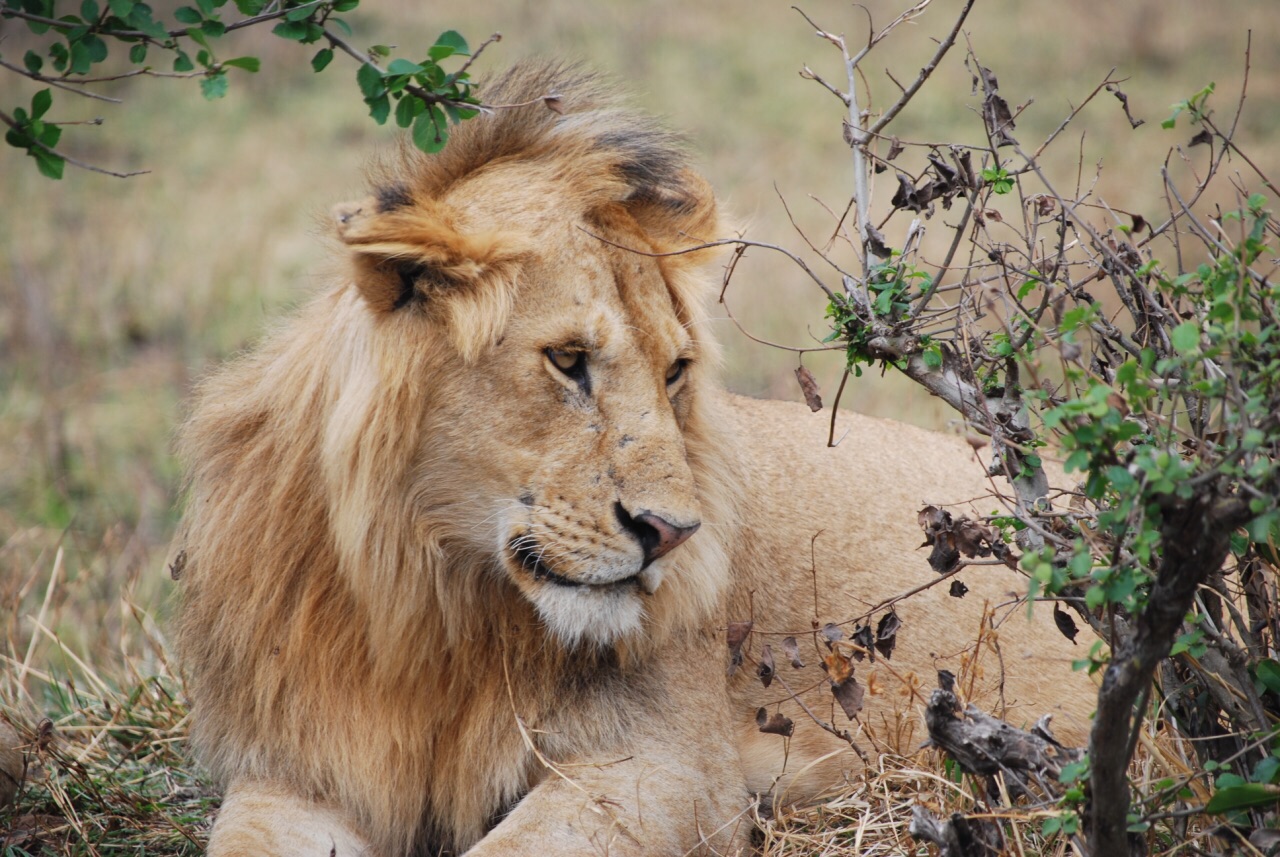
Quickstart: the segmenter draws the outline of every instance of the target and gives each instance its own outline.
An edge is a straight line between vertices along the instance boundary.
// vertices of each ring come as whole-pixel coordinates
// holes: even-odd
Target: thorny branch
[[[967,62],[979,92],[986,147],[902,142],[886,130],[921,88],[963,30],[968,2],[913,83],[905,87],[887,73],[899,94],[875,119],[874,88],[858,66],[904,17],[871,35],[859,51],[797,10],[844,61],[847,90],[804,67],[801,73],[838,97],[848,112],[844,125],[855,168],[850,204],[836,220],[835,237],[851,210],[856,218],[861,275],[850,274],[802,235],[809,249],[837,272],[840,288],[818,282],[830,302],[833,337],[846,351],[849,371],[863,364],[897,369],[959,412],[970,435],[989,439],[992,455],[989,477],[1010,487],[999,495],[1008,515],[992,519],[1023,552],[1021,567],[1037,592],[1075,611],[1111,648],[1094,649],[1085,663],[1104,672],[1088,756],[1091,768],[1087,803],[1064,807],[1083,821],[1080,849],[1090,855],[1126,855],[1147,846],[1129,831],[1187,815],[1173,792],[1150,796],[1133,815],[1127,769],[1140,737],[1157,673],[1191,689],[1169,689],[1160,716],[1204,753],[1221,744],[1223,764],[1247,779],[1265,753],[1248,735],[1265,735],[1280,721],[1280,635],[1274,579],[1280,527],[1280,356],[1270,337],[1280,340],[1276,255],[1264,242],[1280,233],[1265,204],[1230,176],[1236,210],[1201,210],[1229,154],[1248,166],[1264,189],[1275,190],[1267,174],[1235,138],[1248,86],[1251,44],[1247,45],[1239,101],[1226,131],[1214,122],[1205,91],[1182,106],[1191,123],[1201,128],[1190,143],[1217,146],[1185,195],[1169,167],[1174,154],[1193,167],[1182,147],[1173,147],[1161,173],[1169,211],[1157,224],[1097,197],[1084,176],[1083,137],[1073,195],[1060,192],[1043,157],[1102,91],[1130,129],[1143,125],[1111,72],[1028,154],[1013,135],[1014,123],[1030,102],[1012,111],[1001,95],[995,74],[970,50]],[[1044,457],[1062,441],[1081,482],[1056,509]],[[923,223],[958,200],[965,205],[939,260],[919,238]],[[872,220],[873,169],[894,171],[898,189],[875,224]],[[945,849],[955,847],[961,828],[921,817],[917,829]],[[923,163],[909,169],[896,159],[906,150],[924,153]],[[1275,688],[1257,691],[1261,666],[1275,672]],[[810,280],[821,280],[797,254],[771,246],[794,260]],[[882,141],[891,147],[883,159],[870,148]],[[739,251],[763,243],[734,238]],[[1042,793],[1055,800],[1064,792],[1053,786]],[[907,10],[914,19],[929,3]]]

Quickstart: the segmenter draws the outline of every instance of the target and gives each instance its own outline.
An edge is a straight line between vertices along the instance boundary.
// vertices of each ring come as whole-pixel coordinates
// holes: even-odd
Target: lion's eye
[[[683,377],[689,360],[684,357],[675,361],[668,370],[666,374],[666,384],[673,385]]]
[[[586,378],[587,368],[587,355],[585,351],[550,348],[545,351],[546,358],[555,368],[568,377],[582,384]]]

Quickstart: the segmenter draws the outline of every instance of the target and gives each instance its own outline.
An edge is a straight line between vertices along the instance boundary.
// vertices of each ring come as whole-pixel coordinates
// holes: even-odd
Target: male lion
[[[404,154],[370,199],[336,210],[336,232],[350,254],[351,274],[251,352],[203,383],[180,443],[190,475],[178,640],[190,687],[195,751],[227,789],[209,847],[211,855],[669,855],[747,850],[754,801],[810,801],[864,764],[849,743],[818,727],[818,719],[848,730],[863,754],[916,749],[920,686],[943,667],[966,676],[965,692],[1023,722],[1054,711],[1064,734],[1079,737],[1090,709],[1091,688],[1067,668],[1068,644],[1047,622],[1027,623],[1020,607],[974,649],[986,605],[1008,604],[1020,578],[996,566],[969,573],[963,602],[932,588],[895,606],[903,627],[892,659],[856,664],[868,696],[856,724],[834,705],[817,627],[862,616],[882,601],[935,578],[919,552],[915,514],[921,502],[961,502],[989,492],[964,444],[908,426],[849,416],[850,437],[835,450],[825,447],[825,418],[789,404],[749,401],[721,391],[705,306],[713,291],[693,255],[661,255],[718,235],[713,198],[665,133],[619,106],[595,79],[572,69],[523,66],[488,84],[486,98],[510,105],[558,93],[563,115],[537,104],[465,122],[442,155]],[[753,621],[743,667],[729,674],[728,623]],[[791,738],[758,730],[760,707],[795,720]],[[765,688],[752,662],[773,650],[780,680]],[[791,667],[786,636],[797,637],[802,668]]]

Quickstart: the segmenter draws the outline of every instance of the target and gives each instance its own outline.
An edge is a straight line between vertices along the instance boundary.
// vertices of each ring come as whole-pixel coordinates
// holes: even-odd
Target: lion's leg
[[[354,857],[375,857],[375,853],[353,829],[338,810],[299,797],[280,787],[258,783],[241,783],[228,790],[212,831],[208,849],[208,857]]]
[[[656,855],[749,855],[754,799],[748,793],[738,750],[730,730],[722,650],[709,635],[699,644],[669,652],[652,669],[661,679],[648,698],[629,695],[626,704],[637,707],[634,728],[615,747],[602,747],[589,754],[560,756],[550,747],[547,755],[556,767],[501,822],[467,853],[467,857],[599,857],[652,857]]]

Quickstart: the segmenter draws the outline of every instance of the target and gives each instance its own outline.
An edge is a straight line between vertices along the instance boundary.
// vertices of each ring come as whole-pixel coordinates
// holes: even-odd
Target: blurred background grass
[[[234,75],[228,98],[207,104],[194,81],[145,81],[115,86],[121,107],[60,95],[53,114],[59,121],[105,117],[104,127],[67,129],[68,152],[115,169],[151,169],[151,174],[122,181],[69,168],[63,182],[49,182],[15,149],[0,153],[0,589],[9,656],[23,658],[34,626],[21,618],[37,610],[58,548],[64,552],[63,576],[51,597],[46,622],[71,650],[93,662],[130,635],[122,598],[163,614],[171,594],[162,559],[177,516],[177,473],[170,442],[192,380],[254,340],[287,307],[305,298],[330,275],[323,222],[331,204],[363,194],[361,166],[394,135],[368,120],[354,81],[355,67],[341,56],[320,76],[306,62],[316,49],[274,39],[265,30],[228,38],[227,55],[261,55],[262,73]],[[398,44],[397,56],[420,54],[442,29],[457,28],[476,44],[493,31],[505,34],[479,64],[483,71],[525,56],[576,57],[615,74],[643,105],[683,132],[729,211],[751,238],[802,247],[778,198],[785,197],[800,227],[822,243],[851,193],[851,163],[841,135],[842,105],[796,71],[806,62],[833,82],[843,80],[838,57],[785,2],[569,0],[484,0],[427,6],[406,0],[368,0],[352,16],[356,44]],[[1231,113],[1242,76],[1246,29],[1253,28],[1253,70],[1239,140],[1273,176],[1280,111],[1280,20],[1274,0],[1072,0],[980,0],[966,27],[979,58],[996,71],[1010,105],[1030,104],[1017,120],[1023,143],[1041,141],[1114,66],[1144,126],[1132,131],[1111,96],[1098,98],[1051,152],[1045,164],[1065,189],[1091,182],[1096,163],[1105,164],[1098,193],[1154,220],[1161,211],[1158,168],[1170,146],[1187,141],[1190,131],[1159,128],[1172,104],[1216,80],[1219,113]],[[756,250],[740,265],[728,298],[744,327],[772,341],[804,345],[823,335],[821,294],[786,261]],[[894,128],[902,139],[979,142],[982,133],[960,44]],[[922,19],[897,31],[864,66],[876,106],[886,104],[895,92],[883,69],[908,82],[952,22],[959,0],[938,0]],[[730,386],[747,394],[797,399],[794,355],[754,344],[722,320]],[[946,410],[903,382],[867,376],[849,384],[843,406],[944,428]],[[867,14],[845,2],[814,0],[803,7],[820,25],[858,40],[866,29]],[[29,39],[19,24],[0,22],[0,53],[16,59]],[[0,102],[27,103],[37,87],[10,75],[0,79]],[[830,400],[839,376],[840,359],[808,359]],[[898,0],[868,0],[868,9],[879,27],[908,5]],[[882,208],[894,188],[887,182],[877,192]]]

